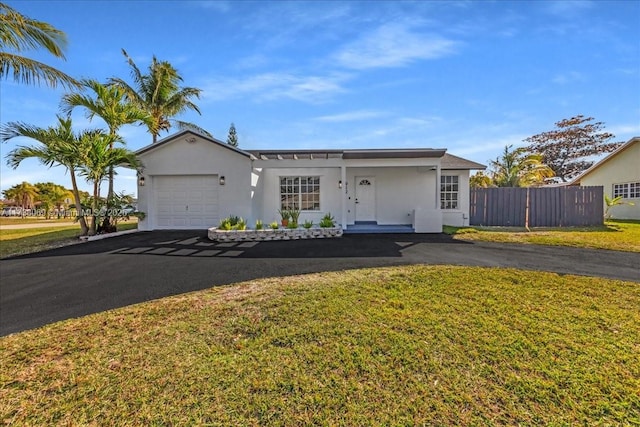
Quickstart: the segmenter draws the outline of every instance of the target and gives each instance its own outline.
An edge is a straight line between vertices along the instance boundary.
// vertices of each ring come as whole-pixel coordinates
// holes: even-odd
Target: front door
[[[376,221],[375,208],[375,178],[371,177],[355,177],[356,188],[355,209],[355,221]]]

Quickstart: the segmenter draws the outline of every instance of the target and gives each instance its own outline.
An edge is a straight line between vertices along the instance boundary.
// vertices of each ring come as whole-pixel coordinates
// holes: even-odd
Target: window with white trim
[[[617,183],[613,184],[613,198],[620,197],[625,198],[640,198],[640,182],[633,182],[629,183]]]
[[[320,177],[316,176],[287,176],[285,177],[280,177],[280,187],[281,209],[286,210],[295,209],[303,211],[316,211],[320,210]]]
[[[458,209],[459,187],[459,177],[456,175],[441,175],[440,197],[441,201],[441,209]]]

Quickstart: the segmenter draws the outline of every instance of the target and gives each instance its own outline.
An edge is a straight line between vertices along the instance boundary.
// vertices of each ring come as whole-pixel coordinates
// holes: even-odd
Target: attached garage
[[[233,215],[249,218],[251,214],[251,162],[250,155],[218,140],[188,131],[183,131],[144,148],[136,152],[143,165],[140,175],[138,190],[138,209],[146,214],[145,218],[139,222],[139,230],[167,229],[205,229],[218,225],[221,218]]]
[[[158,176],[154,178],[155,186],[155,198],[156,228],[160,229],[207,228],[220,222],[218,206],[218,191],[219,179],[217,175],[182,175],[180,176]]]

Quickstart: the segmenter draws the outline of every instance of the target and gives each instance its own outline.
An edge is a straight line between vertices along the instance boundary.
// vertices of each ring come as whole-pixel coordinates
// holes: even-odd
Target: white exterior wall
[[[459,191],[458,198],[458,209],[442,209],[443,224],[457,227],[468,226],[469,224],[469,215],[470,191],[469,182],[470,170],[441,170],[441,176],[458,176]]]
[[[630,146],[606,161],[580,179],[580,186],[603,186],[605,195],[612,198],[613,190],[613,184],[627,183],[632,182],[640,182],[640,142],[635,142]],[[612,218],[621,219],[640,219],[640,198],[624,199],[624,201],[633,202],[636,206],[624,205],[615,206],[611,210]]]
[[[142,230],[152,230],[156,227],[153,209],[155,205],[154,194],[154,177],[160,175],[216,175],[225,177],[225,186],[219,186],[218,197],[219,214],[221,219],[232,214],[247,218],[251,217],[251,162],[250,158],[232,150],[196,136],[196,142],[187,142],[187,137],[180,137],[173,141],[169,141],[151,150],[139,155],[144,167],[142,174],[145,178],[145,187],[138,186],[138,209],[146,214],[145,219],[140,221],[138,228]],[[188,138],[194,137],[189,133]]]
[[[278,212],[280,208],[280,176],[320,176],[320,211],[302,211],[299,219],[299,223],[310,220],[317,224],[326,213],[331,213],[339,223],[341,210],[340,191],[338,184],[340,177],[340,168],[332,168],[303,167],[305,168],[270,168],[254,169],[253,173],[254,189],[255,190],[253,204],[254,209],[251,226],[260,218],[265,224],[275,221],[280,223],[280,216]]]
[[[436,171],[427,168],[415,166],[407,167],[347,167],[347,224],[355,224],[355,211],[356,177],[375,177],[376,202],[375,215],[378,224],[390,225],[399,224],[412,224],[414,220],[414,211],[418,209],[429,213],[439,208],[439,200],[436,206]]]

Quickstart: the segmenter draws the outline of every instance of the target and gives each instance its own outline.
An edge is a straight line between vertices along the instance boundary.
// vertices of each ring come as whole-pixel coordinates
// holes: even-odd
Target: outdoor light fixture
[[[220,176],[219,180],[219,184],[222,186],[226,185],[225,184],[225,176]]]
[[[139,182],[139,186],[145,186],[145,178],[144,176],[140,176],[139,179],[138,184]]]
[[[338,183],[338,188],[340,188],[340,190],[343,186],[342,180],[339,180]]]

